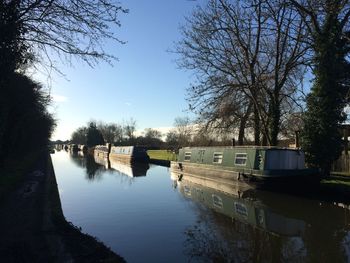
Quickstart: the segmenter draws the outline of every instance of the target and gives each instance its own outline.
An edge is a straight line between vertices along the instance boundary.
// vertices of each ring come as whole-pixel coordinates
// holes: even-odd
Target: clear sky
[[[176,55],[167,51],[174,47],[174,42],[180,39],[179,26],[185,23],[185,16],[190,15],[198,1],[180,0],[150,0],[146,1],[134,0],[123,0],[122,6],[131,10],[128,14],[121,16],[122,27],[116,30],[117,36],[128,43],[122,45],[115,43],[106,43],[106,51],[118,57],[119,61],[114,63],[113,67],[105,63],[101,63],[93,69],[81,62],[73,63],[73,67],[68,67],[60,64],[59,68],[66,74],[66,78],[54,75],[51,84],[51,92],[55,101],[54,111],[58,124],[53,139],[69,139],[72,132],[78,127],[84,125],[91,119],[122,123],[122,121],[132,118],[136,120],[138,131],[145,128],[172,127],[175,117],[188,115],[186,98],[186,88],[190,86],[192,73],[178,69],[175,61]],[[38,78],[44,81],[43,77],[37,75]]]

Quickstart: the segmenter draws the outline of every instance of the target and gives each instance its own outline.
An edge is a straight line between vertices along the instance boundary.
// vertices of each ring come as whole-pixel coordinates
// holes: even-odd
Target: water
[[[350,212],[346,205],[324,202],[268,192],[257,191],[240,185],[215,183],[194,177],[183,177],[180,183],[175,176],[171,175],[168,168],[153,165],[147,166],[129,167],[122,164],[75,155],[61,151],[52,155],[63,211],[67,220],[82,228],[83,232],[95,236],[116,252],[125,258],[127,262],[349,262],[350,248]]]

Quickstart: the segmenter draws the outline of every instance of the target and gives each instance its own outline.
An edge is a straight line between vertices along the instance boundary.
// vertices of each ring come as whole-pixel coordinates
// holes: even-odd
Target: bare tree
[[[46,66],[55,67],[52,60],[53,53],[70,62],[73,57],[80,59],[92,66],[100,60],[110,61],[116,58],[113,55],[106,53],[103,47],[103,43],[107,40],[112,40],[120,43],[124,43],[116,37],[114,27],[120,27],[119,14],[128,12],[128,10],[122,8],[118,1],[108,0],[77,0],[73,1],[57,0],[12,0],[18,2],[19,10],[19,19],[23,26],[21,40],[28,44],[37,61],[41,62]]]
[[[178,137],[179,148],[180,147],[182,147],[188,145],[191,140],[191,138],[193,130],[193,125],[189,117],[177,117],[176,119],[175,117],[174,123],[175,131]]]
[[[159,141],[162,137],[162,133],[159,131],[155,129],[150,128],[146,128],[144,131],[144,136],[145,138],[154,139],[159,139]]]
[[[307,50],[304,46],[305,31],[302,20],[298,19],[298,12],[292,9],[282,0],[267,1],[253,0],[240,1],[236,0],[211,0],[206,7],[199,7],[187,21],[187,26],[182,28],[183,40],[177,45],[177,51],[181,56],[179,66],[196,71],[198,79],[194,86],[188,90],[188,98],[190,102],[190,108],[200,114],[201,118],[220,127],[239,127],[239,141],[242,142],[244,135],[244,129],[251,119],[254,127],[254,139],[256,144],[260,144],[260,133],[262,133],[267,143],[276,146],[283,107],[294,103],[298,85],[303,74],[304,55]]]
[[[132,140],[134,138],[134,134],[136,130],[136,120],[135,120],[132,118],[124,122],[123,128],[125,136],[130,140]]]
[[[107,143],[111,143],[120,142],[122,139],[123,135],[123,131],[122,126],[116,123],[105,123],[101,121],[97,124],[97,127],[101,132],[104,138],[104,139]]]

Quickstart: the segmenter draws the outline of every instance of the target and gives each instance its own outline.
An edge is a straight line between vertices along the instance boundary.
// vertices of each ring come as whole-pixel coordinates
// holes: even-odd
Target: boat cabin
[[[259,170],[294,170],[305,169],[305,158],[304,154],[301,150],[288,148],[268,147],[243,146],[239,147],[187,147],[179,149],[178,162],[203,164],[242,169]]]

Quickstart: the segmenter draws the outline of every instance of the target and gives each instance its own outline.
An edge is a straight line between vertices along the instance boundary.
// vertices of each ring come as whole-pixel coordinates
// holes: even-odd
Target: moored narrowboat
[[[252,146],[239,146],[237,147],[192,147],[180,148],[177,161],[171,163],[171,171],[180,174],[191,174],[213,179],[218,178],[233,180],[239,180],[257,184],[278,183],[287,184],[291,182],[307,183],[312,182],[316,182],[319,180],[318,169],[305,168],[305,156],[303,151],[299,149],[274,147]]]
[[[142,162],[149,162],[149,157],[145,148],[144,147],[132,146],[113,146],[115,147],[111,147],[109,158],[118,161],[127,163]]]
[[[108,159],[109,153],[109,147],[106,145],[97,145],[96,147],[95,145],[94,152],[94,156],[98,158]]]

